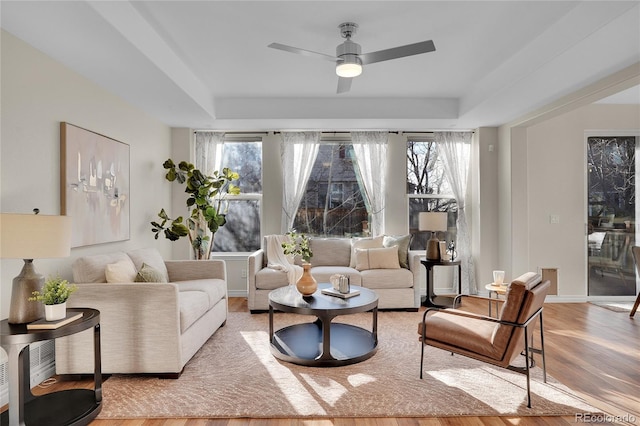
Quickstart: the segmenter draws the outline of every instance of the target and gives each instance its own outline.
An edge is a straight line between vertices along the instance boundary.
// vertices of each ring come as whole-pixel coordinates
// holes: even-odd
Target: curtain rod
[[[256,135],[281,134],[286,131],[229,131],[209,129],[198,129],[193,131],[194,134],[200,132],[217,132],[224,133],[227,135]],[[437,132],[464,132],[475,133],[475,130],[463,129],[451,129],[447,130],[416,131],[409,130],[395,131],[386,131],[389,133],[403,135],[401,134],[432,135]],[[349,134],[355,131],[362,131],[362,130],[342,131],[320,130],[290,130],[293,131],[318,131],[324,134]],[[365,131],[377,131],[375,130],[363,130]]]

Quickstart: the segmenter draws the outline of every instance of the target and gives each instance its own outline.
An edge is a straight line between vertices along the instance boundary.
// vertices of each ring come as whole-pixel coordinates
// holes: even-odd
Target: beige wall
[[[511,129],[511,165],[512,228],[511,237],[513,258],[510,265],[515,274],[521,269],[558,268],[558,299],[577,300],[586,298],[587,292],[586,243],[586,186],[585,133],[592,131],[623,131],[640,131],[640,105],[629,105],[591,104],[528,127]],[[558,215],[560,220],[557,224],[550,223],[550,215]]]
[[[8,33],[3,31],[1,35],[1,56],[0,212],[29,213],[37,206],[43,214],[60,214],[59,177],[60,170],[59,123],[63,121],[103,134],[130,145],[130,169],[131,177],[130,200],[130,240],[72,249],[70,257],[65,259],[41,259],[35,261],[36,270],[46,276],[54,272],[70,279],[70,264],[76,257],[88,254],[155,246],[166,256],[170,255],[170,244],[165,241],[155,242],[148,223],[162,207],[170,207],[170,185],[162,179],[162,162],[170,156],[171,129],[135,108]],[[23,261],[3,258],[0,262],[0,319],[8,316],[11,281],[21,271]]]

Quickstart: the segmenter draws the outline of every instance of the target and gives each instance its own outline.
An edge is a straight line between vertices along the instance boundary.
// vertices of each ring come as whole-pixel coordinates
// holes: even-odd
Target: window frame
[[[426,249],[426,243],[424,247],[420,246],[415,246],[414,243],[418,243],[421,239],[417,236],[422,232],[429,232],[427,231],[420,231],[416,228],[414,233],[411,224],[411,218],[410,216],[412,212],[411,207],[412,200],[424,199],[427,200],[433,199],[450,200],[457,204],[457,202],[453,193],[442,193],[438,194],[420,193],[409,193],[407,190],[407,198],[406,209],[408,217],[409,231],[408,229],[409,234],[413,235],[411,248],[414,250],[422,250]],[[408,187],[409,171],[406,156],[409,142],[429,142],[437,144],[434,137],[431,135],[423,135],[417,136],[407,135],[405,142],[405,186]],[[445,210],[434,210],[443,212],[452,213],[449,209]],[[457,238],[457,226],[455,230],[456,240]],[[452,231],[446,231],[447,236]],[[443,179],[446,179],[446,175],[443,175]],[[457,206],[455,211],[457,214]]]
[[[264,133],[258,134],[240,134],[224,135],[223,153],[224,147],[227,143],[260,143],[261,165],[260,182],[264,193],[264,158],[263,154],[264,140]],[[263,193],[250,192],[252,193],[241,192],[239,195],[231,195],[227,194],[226,198],[226,202],[230,204],[236,201],[256,201],[259,206],[259,227],[257,231],[260,236],[260,242],[262,237],[263,221]],[[211,256],[217,257],[243,255],[251,254],[254,251],[215,251],[211,250]],[[194,165],[196,160],[196,145],[194,136],[193,151]],[[212,131],[210,130],[194,131],[194,135],[199,132],[202,133]],[[226,167],[223,163],[222,167]],[[215,245],[215,236],[214,243]]]

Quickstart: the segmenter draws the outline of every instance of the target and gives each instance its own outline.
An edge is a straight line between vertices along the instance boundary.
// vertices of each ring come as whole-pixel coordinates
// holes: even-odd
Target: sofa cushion
[[[105,275],[107,283],[129,283],[134,282],[136,277],[137,273],[135,266],[127,255],[127,258],[114,263],[109,264],[105,266]]]
[[[310,245],[313,255],[311,262],[312,266],[348,266],[350,261],[351,251],[351,243],[350,239],[344,238],[312,238],[310,241]]]
[[[311,268],[312,275],[318,283],[330,283],[330,277],[335,274],[345,275],[350,277],[350,284],[355,285],[361,285],[361,276],[359,271],[353,268],[348,267],[344,266],[315,266]]]
[[[385,235],[383,238],[383,247],[389,247],[398,246],[398,256],[400,267],[404,268],[409,269],[408,258],[409,249],[412,237],[411,233],[406,235],[396,235],[398,236]]]
[[[145,262],[137,273],[135,277],[134,282],[155,282],[160,283],[167,282],[165,278],[161,272],[149,265],[148,266]]]
[[[413,288],[413,275],[411,271],[403,268],[397,269],[387,269],[365,270],[360,272],[362,279],[362,286],[371,289],[382,289],[405,288]]]
[[[356,269],[360,271],[372,269],[399,269],[400,267],[398,256],[398,247],[396,246],[391,247],[368,249],[355,249],[356,265]]]
[[[168,282],[168,273],[163,259],[157,249],[153,248],[144,248],[128,252],[127,254],[131,259],[135,265],[137,270],[140,270],[145,263],[160,272],[164,278],[163,282]]]
[[[180,281],[175,283],[178,287],[178,292],[200,292],[202,297],[208,299],[208,307],[209,309],[216,305],[220,300],[226,298],[226,281],[219,279],[199,279],[201,280]]]
[[[180,332],[183,333],[209,310],[209,301],[208,297],[203,297],[203,291],[183,291],[178,293],[180,317]]]
[[[114,253],[94,255],[81,257],[75,260],[72,265],[73,278],[75,283],[107,283],[105,272],[107,265],[122,261],[130,260],[124,252],[114,252]]]
[[[255,274],[255,283],[256,289],[267,290],[271,290],[276,289],[289,284],[288,279],[287,273],[282,271],[269,268],[263,268]]]
[[[383,236],[377,236],[379,237],[361,238],[355,238],[351,239],[351,247],[350,260],[349,267],[354,268],[356,267],[355,250],[359,248],[363,249],[372,248],[383,248]]]

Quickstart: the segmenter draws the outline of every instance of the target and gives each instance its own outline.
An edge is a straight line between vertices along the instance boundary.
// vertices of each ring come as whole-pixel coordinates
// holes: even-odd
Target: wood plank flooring
[[[594,406],[608,414],[633,420],[633,422],[604,422],[604,424],[640,424],[640,314],[633,319],[626,313],[615,312],[588,303],[562,304],[545,304],[544,315],[546,356],[548,373],[573,390]],[[532,425],[567,425],[576,423],[575,416],[555,417],[519,417],[506,416],[502,417],[404,418],[342,418],[320,419],[143,419],[121,420],[94,420],[91,426],[278,426],[388,426],[509,425],[527,426]],[[91,381],[61,381],[44,389],[34,389],[34,393],[42,393],[74,387],[91,387]],[[246,298],[230,298],[228,310],[247,312]],[[486,305],[471,306],[470,310],[485,312]]]

